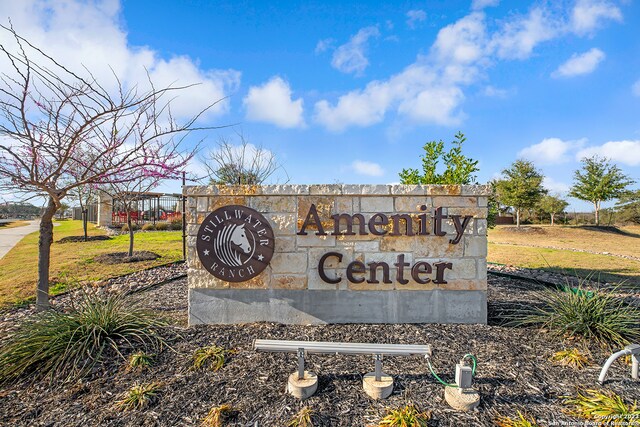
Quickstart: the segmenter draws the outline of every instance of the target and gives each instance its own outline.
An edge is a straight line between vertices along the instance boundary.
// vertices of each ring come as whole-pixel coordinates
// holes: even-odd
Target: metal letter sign
[[[266,219],[258,212],[245,206],[231,205],[219,208],[207,216],[198,230],[196,249],[200,260],[205,268],[218,279],[231,282],[241,282],[246,281],[260,274],[268,265],[273,255],[274,249],[274,236],[272,228]]]

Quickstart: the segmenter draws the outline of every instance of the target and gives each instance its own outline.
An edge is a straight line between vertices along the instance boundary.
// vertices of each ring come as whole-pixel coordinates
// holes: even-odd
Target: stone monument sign
[[[409,185],[271,185],[267,186],[188,186],[183,189],[187,197],[189,313],[189,323],[246,323],[260,321],[306,324],[331,323],[486,323],[486,297],[487,211],[488,187],[476,185],[417,186]]]

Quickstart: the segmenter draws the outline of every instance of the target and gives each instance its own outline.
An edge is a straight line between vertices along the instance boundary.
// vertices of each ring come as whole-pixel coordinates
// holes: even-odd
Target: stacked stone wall
[[[365,291],[398,293],[436,291],[439,299],[441,293],[467,291],[482,296],[477,301],[485,306],[474,319],[486,317],[486,305],[487,206],[489,190],[488,186],[472,185],[419,186],[403,185],[272,185],[268,186],[192,186],[183,188],[187,198],[187,243],[188,281],[190,290],[208,290],[203,294],[216,296],[214,290],[252,290],[295,291],[307,293],[306,299],[324,296],[317,291],[333,291],[357,300],[357,293]],[[261,213],[271,224],[275,237],[275,250],[269,266],[259,275],[246,282],[227,282],[216,278],[204,269],[196,252],[196,241],[198,230],[205,217],[218,208],[227,205],[245,205]],[[390,235],[391,223],[383,228],[388,232],[381,236],[370,233],[363,235],[334,235],[333,214],[360,214],[367,220],[378,212],[387,215],[408,214],[414,219],[412,230],[418,230],[421,225],[417,215],[426,213],[429,217],[428,235]],[[388,263],[391,283],[351,282],[347,280],[347,266],[352,261]],[[429,283],[417,283],[407,271],[404,276],[408,283],[399,283],[395,265],[399,255],[404,255],[404,261],[412,265],[422,261],[434,266],[432,274],[421,274],[421,278],[430,278]],[[327,235],[316,235],[317,227],[313,223],[306,228],[307,235],[298,235],[313,204]],[[328,258],[322,266],[327,276],[341,279],[340,283],[332,284],[322,280],[318,270],[321,257],[328,252],[342,253],[342,262],[335,257]],[[443,236],[434,235],[432,216],[438,207],[445,218],[442,223]],[[451,262],[451,267],[444,270],[444,283],[436,283],[435,264]],[[463,233],[456,232],[453,216],[470,217]],[[459,234],[463,234],[458,243],[451,243]],[[369,269],[362,277],[369,280]],[[472,312],[477,313],[477,307],[469,307]],[[200,321],[191,317],[192,324]],[[359,231],[356,221],[353,230]],[[427,316],[424,320],[434,320]]]

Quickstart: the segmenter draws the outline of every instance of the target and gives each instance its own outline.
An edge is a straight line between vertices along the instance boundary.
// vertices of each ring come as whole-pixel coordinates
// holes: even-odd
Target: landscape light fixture
[[[624,349],[612,354],[607,360],[604,365],[601,371],[599,376],[598,381],[601,385],[603,382],[607,372],[613,362],[620,357],[624,356],[631,355],[632,361],[631,375],[633,379],[639,379],[640,351],[640,344],[629,344]]]

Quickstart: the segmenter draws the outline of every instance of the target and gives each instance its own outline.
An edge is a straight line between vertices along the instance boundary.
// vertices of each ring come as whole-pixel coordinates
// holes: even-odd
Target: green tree
[[[538,205],[539,209],[544,213],[550,215],[551,223],[552,227],[554,224],[554,219],[555,215],[564,211],[568,205],[568,202],[563,199],[558,195],[544,195],[541,199]]]
[[[462,133],[458,132],[455,136],[451,149],[446,153],[443,140],[437,142],[433,141],[427,142],[423,147],[425,154],[421,156],[423,173],[422,175],[417,169],[404,169],[399,173],[400,179],[402,184],[470,184],[475,183],[476,177],[473,173],[479,171],[477,167],[478,161],[472,159],[465,156],[462,152],[462,146],[466,139]],[[438,172],[438,164],[441,159],[444,163],[445,169],[443,173]]]
[[[618,201],[615,206],[615,210],[617,215],[617,221],[624,222],[632,222],[640,225],[640,189],[639,189],[626,192],[620,196]]]
[[[635,182],[625,175],[615,164],[611,164],[607,158],[602,158],[596,155],[589,158],[582,158],[582,168],[574,172],[574,184],[570,191],[569,195],[581,200],[593,203],[595,211],[595,219],[596,225],[599,225],[599,214],[601,206],[601,202],[611,200],[620,197],[625,191],[628,186]]]
[[[523,209],[529,209],[535,207],[546,192],[542,185],[543,175],[537,170],[532,162],[524,160],[516,160],[510,168],[502,170],[503,178],[496,181],[495,185],[498,200],[505,205],[513,207],[516,213],[516,222],[518,228],[520,225],[520,216]]]

